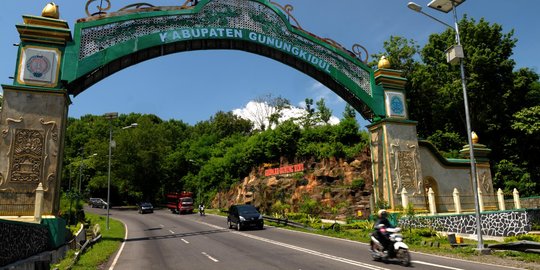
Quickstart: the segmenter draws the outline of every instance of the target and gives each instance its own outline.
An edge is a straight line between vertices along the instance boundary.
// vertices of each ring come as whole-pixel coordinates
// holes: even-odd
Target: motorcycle
[[[398,261],[401,265],[406,266],[410,266],[411,260],[409,251],[409,247],[403,241],[403,236],[399,232],[402,230],[399,228],[385,228],[383,224],[377,228],[382,234],[389,234],[388,238],[391,242],[389,246],[394,249],[389,251],[384,250],[383,244],[377,239],[377,233],[375,232],[371,234],[371,242],[370,240],[371,253],[373,260],[378,261],[383,261],[386,263],[390,261]]]

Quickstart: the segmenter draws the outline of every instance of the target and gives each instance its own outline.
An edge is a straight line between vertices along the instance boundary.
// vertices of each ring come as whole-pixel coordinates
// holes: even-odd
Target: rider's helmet
[[[382,209],[378,211],[378,217],[381,219],[383,219],[387,218],[387,211],[384,209]]]

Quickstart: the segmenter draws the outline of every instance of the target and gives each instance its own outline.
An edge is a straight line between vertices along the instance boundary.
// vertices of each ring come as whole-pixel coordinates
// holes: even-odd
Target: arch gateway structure
[[[280,5],[268,0],[214,0],[188,1],[180,6],[157,7],[146,4],[134,4],[114,12],[104,12],[110,9],[110,1],[106,0],[97,14],[89,14],[88,7],[94,0],[87,2],[88,17],[77,21],[72,33],[67,23],[59,18],[57,7],[50,3],[44,10],[42,16],[23,16],[23,23],[16,25],[20,40],[13,84],[3,85],[4,101],[0,117],[1,142],[0,149],[0,216],[32,216],[37,206],[44,215],[58,216],[63,143],[70,99],[106,77],[122,69],[149,59],[183,51],[215,49],[239,50],[264,56],[290,66],[312,77],[327,86],[357,110],[370,124],[374,190],[373,195],[376,202],[384,201],[394,208],[403,204],[401,193],[405,188],[410,202],[418,209],[427,209],[427,195],[424,177],[429,177],[429,183],[435,183],[440,194],[449,194],[457,187],[463,195],[469,194],[472,202],[472,192],[468,160],[452,161],[444,159],[429,147],[424,147],[417,141],[416,122],[409,120],[404,91],[405,79],[400,77],[400,72],[383,65],[376,70],[369,68],[358,51],[364,47],[355,44],[353,53],[330,39],[320,37],[302,29],[290,12],[293,7]],[[493,193],[488,161],[479,163],[480,187],[484,188],[484,194]],[[36,189],[43,189],[43,205],[35,204]],[[442,204],[441,208],[451,208],[451,204]]]

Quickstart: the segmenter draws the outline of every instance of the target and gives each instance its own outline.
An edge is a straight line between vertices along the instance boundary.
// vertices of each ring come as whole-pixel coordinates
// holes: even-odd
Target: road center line
[[[209,255],[205,252],[202,252],[202,254],[209,258],[211,260],[215,262],[219,262],[220,261],[216,259]]]
[[[181,241],[182,241],[187,244],[188,244],[190,243],[186,240],[182,238],[181,237]]]
[[[172,234],[175,234],[175,232],[171,230],[168,231]]]
[[[357,261],[320,252],[280,242],[269,239],[248,234],[235,231],[231,231],[231,233],[235,233],[243,236],[268,243],[280,246],[302,252],[306,253],[320,257],[353,265],[369,269],[376,270],[388,270],[390,269]],[[203,222],[199,222],[201,223],[214,228],[219,229],[224,229],[226,228]]]
[[[420,261],[410,261],[413,263],[423,264],[426,265],[440,268],[456,270],[465,270],[461,268],[458,268],[447,266],[440,265],[426,262]]]

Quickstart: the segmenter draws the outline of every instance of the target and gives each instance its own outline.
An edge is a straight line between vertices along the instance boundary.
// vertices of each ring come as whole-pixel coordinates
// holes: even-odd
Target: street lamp
[[[112,120],[118,117],[118,113],[116,112],[109,112],[111,113],[106,113],[105,112],[104,117],[109,120],[109,134],[109,150],[108,171],[108,178],[107,199],[107,208],[106,227],[108,231],[110,227],[109,225],[110,207],[110,193],[111,171],[111,165],[112,143]]]
[[[125,129],[134,128],[138,127],[138,123],[133,123],[128,126],[122,127],[122,129]]]
[[[413,2],[409,2],[407,6],[413,11],[421,13],[438,22],[454,30],[457,46],[454,46],[447,51],[447,61],[452,64],[459,62],[463,95],[466,120],[466,124],[469,148],[471,173],[475,207],[476,227],[478,242],[477,248],[481,254],[484,249],[482,235],[480,210],[476,169],[474,154],[474,148],[472,142],[472,133],[470,121],[466,83],[464,67],[464,55],[460,40],[456,7],[466,0],[433,0],[427,5],[430,7],[439,11],[447,13],[452,9],[455,23],[455,28],[444,22],[422,11],[422,7]]]

